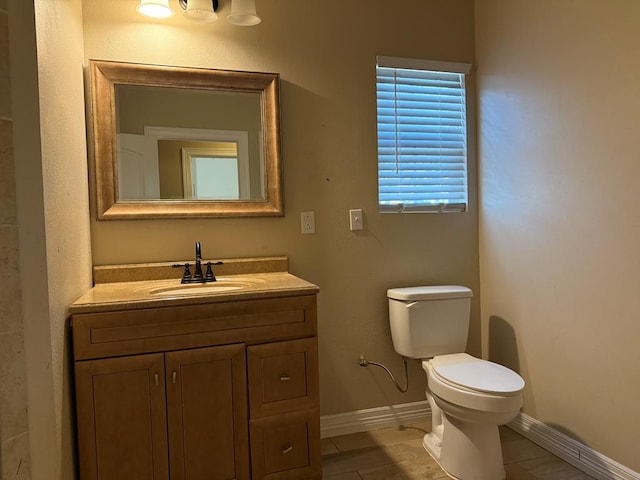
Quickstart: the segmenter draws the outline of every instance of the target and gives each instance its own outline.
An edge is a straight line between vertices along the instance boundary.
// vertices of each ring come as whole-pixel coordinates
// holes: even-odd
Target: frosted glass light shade
[[[213,4],[212,0],[187,0],[187,7],[183,14],[185,18],[193,21],[202,22],[211,22],[217,20],[218,16],[216,12],[213,9]]]
[[[232,0],[231,5],[231,12],[227,19],[231,24],[242,26],[251,26],[259,24],[261,20],[256,13],[255,0]]]
[[[154,18],[167,18],[173,15],[173,11],[169,6],[169,0],[140,0],[140,4],[136,8],[139,14],[149,17]]]

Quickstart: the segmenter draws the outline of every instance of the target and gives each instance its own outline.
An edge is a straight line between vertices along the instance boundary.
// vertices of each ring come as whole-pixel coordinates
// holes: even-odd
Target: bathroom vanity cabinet
[[[177,301],[118,303],[74,306],[70,307],[73,341],[80,480],[197,480],[201,479],[276,480],[321,479],[318,395],[318,370],[316,296],[312,288],[280,292],[255,294],[248,299],[240,295],[202,297]]]

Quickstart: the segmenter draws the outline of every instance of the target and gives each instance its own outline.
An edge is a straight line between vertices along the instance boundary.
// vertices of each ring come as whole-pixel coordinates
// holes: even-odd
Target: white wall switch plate
[[[350,230],[353,231],[359,230],[363,230],[363,213],[362,209],[349,209],[350,226]]]
[[[315,216],[313,210],[308,212],[301,212],[301,234],[311,234],[315,233]]]

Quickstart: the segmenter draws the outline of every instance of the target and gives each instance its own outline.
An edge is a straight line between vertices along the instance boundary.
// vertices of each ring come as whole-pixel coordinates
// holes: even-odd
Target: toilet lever
[[[417,304],[418,302],[416,301],[411,302],[406,304],[405,305],[406,308],[410,308]]]

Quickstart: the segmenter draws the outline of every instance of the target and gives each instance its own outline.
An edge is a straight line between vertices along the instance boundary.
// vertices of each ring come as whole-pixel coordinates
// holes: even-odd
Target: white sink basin
[[[235,280],[219,280],[215,282],[202,284],[182,284],[178,286],[165,287],[156,289],[150,291],[151,295],[158,296],[177,296],[202,295],[233,291],[247,288],[255,285],[255,282]]]

